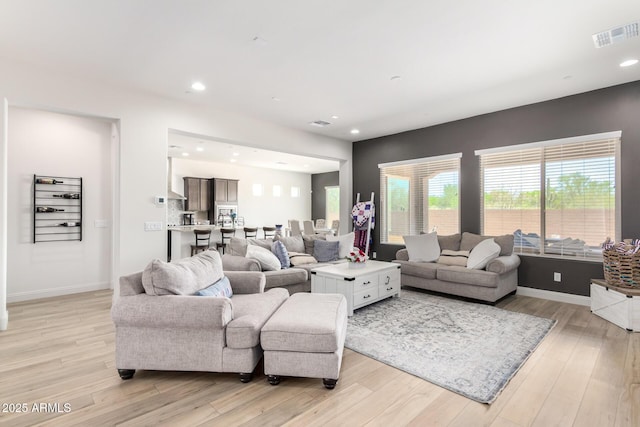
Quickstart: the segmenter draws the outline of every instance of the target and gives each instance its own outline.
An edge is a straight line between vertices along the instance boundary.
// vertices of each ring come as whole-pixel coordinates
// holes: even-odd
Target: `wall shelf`
[[[64,177],[41,175],[34,175],[33,182],[33,243],[61,241],[82,241],[82,225],[83,217],[82,198],[83,192],[82,177]]]

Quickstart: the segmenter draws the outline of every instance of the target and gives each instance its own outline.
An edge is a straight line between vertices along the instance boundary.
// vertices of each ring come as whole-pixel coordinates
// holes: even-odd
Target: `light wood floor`
[[[640,333],[629,333],[590,313],[590,308],[520,296],[509,297],[498,305],[502,308],[557,319],[557,325],[492,405],[480,404],[354,352],[346,349],[340,379],[333,391],[322,388],[321,380],[291,378],[274,387],[269,385],[260,371],[251,383],[243,384],[231,374],[138,371],[132,381],[121,381],[114,366],[114,330],[110,319],[111,291],[100,291],[9,305],[9,330],[0,334],[0,425],[12,427],[42,425],[54,426],[145,425],[194,426],[198,425],[245,426],[283,425],[298,426],[326,425],[437,426],[640,426]],[[10,404],[26,405],[27,413],[16,413],[17,407]]]

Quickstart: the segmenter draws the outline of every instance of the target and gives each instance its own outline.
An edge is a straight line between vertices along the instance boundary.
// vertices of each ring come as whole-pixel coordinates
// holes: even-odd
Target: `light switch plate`
[[[144,224],[144,230],[147,231],[161,231],[162,229],[162,222],[154,221],[146,221]]]

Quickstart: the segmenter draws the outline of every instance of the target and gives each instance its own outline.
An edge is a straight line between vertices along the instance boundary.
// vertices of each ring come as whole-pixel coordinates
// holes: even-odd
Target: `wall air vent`
[[[593,35],[592,37],[596,48],[600,48],[606,46],[620,42],[630,38],[637,37],[639,34],[639,22],[635,22],[626,25],[601,32]]]
[[[309,123],[310,125],[318,127],[324,127],[329,125],[332,123],[325,121],[321,120],[317,120]]]

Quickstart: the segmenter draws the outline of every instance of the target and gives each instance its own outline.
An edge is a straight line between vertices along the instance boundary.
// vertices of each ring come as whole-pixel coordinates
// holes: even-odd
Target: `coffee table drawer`
[[[378,275],[366,275],[368,276],[357,277],[354,282],[354,293],[358,293],[367,290],[378,287],[379,280]]]
[[[378,297],[378,287],[370,287],[367,291],[354,294],[353,305],[355,309],[362,305],[367,305]]]

